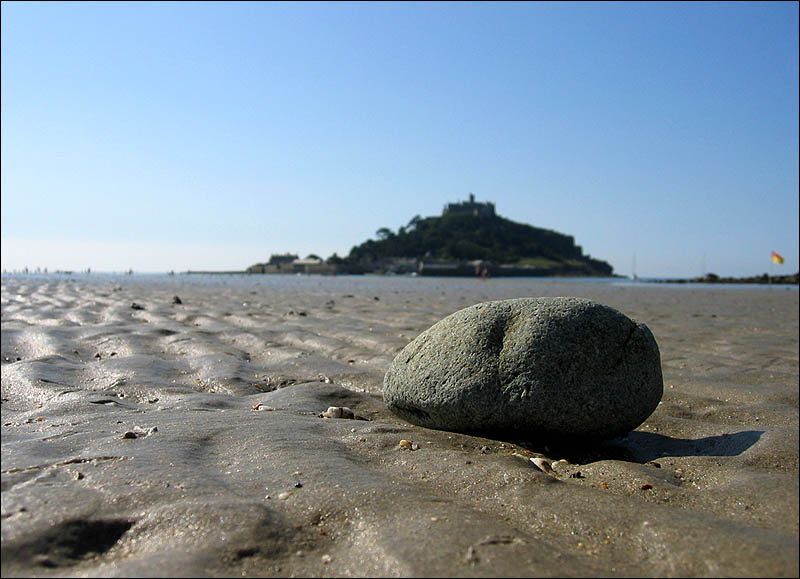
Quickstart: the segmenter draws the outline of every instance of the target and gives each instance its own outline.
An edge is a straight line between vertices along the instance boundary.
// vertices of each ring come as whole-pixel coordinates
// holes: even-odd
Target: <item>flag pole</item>
[[[773,273],[774,275],[774,258],[771,254],[770,261],[770,268],[768,276],[768,284],[771,288]]]

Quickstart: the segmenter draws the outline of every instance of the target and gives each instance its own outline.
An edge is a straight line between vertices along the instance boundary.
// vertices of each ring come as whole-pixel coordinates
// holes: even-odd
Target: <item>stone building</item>
[[[457,203],[450,203],[445,206],[442,214],[443,216],[452,213],[470,213],[476,216],[489,217],[495,216],[495,205],[491,202],[476,202],[474,194],[470,192],[468,201]]]

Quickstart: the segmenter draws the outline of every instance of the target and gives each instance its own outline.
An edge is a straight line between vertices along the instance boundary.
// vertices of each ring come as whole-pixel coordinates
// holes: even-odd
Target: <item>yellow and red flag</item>
[[[780,255],[774,251],[772,251],[771,256],[772,262],[780,264],[784,264],[784,258]]]

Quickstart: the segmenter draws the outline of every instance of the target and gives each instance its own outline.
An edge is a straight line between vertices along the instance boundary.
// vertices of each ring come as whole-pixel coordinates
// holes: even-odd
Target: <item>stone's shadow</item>
[[[638,462],[644,462],[666,456],[738,456],[757,443],[765,431],[755,431],[754,430],[695,439],[686,439],[674,438],[655,433],[635,431],[615,443],[625,447],[636,456]]]
[[[666,457],[707,456],[737,456],[752,447],[766,431],[746,431],[694,439],[675,438],[655,433],[634,431],[623,437],[594,444],[585,444],[572,443],[564,445],[551,444],[547,446],[548,454],[557,455],[576,464],[584,464],[601,460],[620,460],[630,462],[643,463]],[[522,443],[519,445],[534,451],[543,451],[542,446],[529,443]]]

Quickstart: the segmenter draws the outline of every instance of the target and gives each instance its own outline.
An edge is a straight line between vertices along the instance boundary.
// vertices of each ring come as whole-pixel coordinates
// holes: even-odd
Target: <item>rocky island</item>
[[[584,254],[581,246],[575,244],[573,236],[513,221],[496,214],[494,202],[477,202],[471,193],[468,201],[446,204],[441,215],[423,218],[417,215],[395,232],[385,226],[376,230],[376,237],[352,248],[348,256],[340,259],[336,254],[325,260],[313,255],[301,260],[295,255],[273,255],[269,262],[256,264],[246,269],[250,273],[383,273],[446,276],[525,276],[537,277],[552,276],[613,277],[613,267],[608,263]]]

